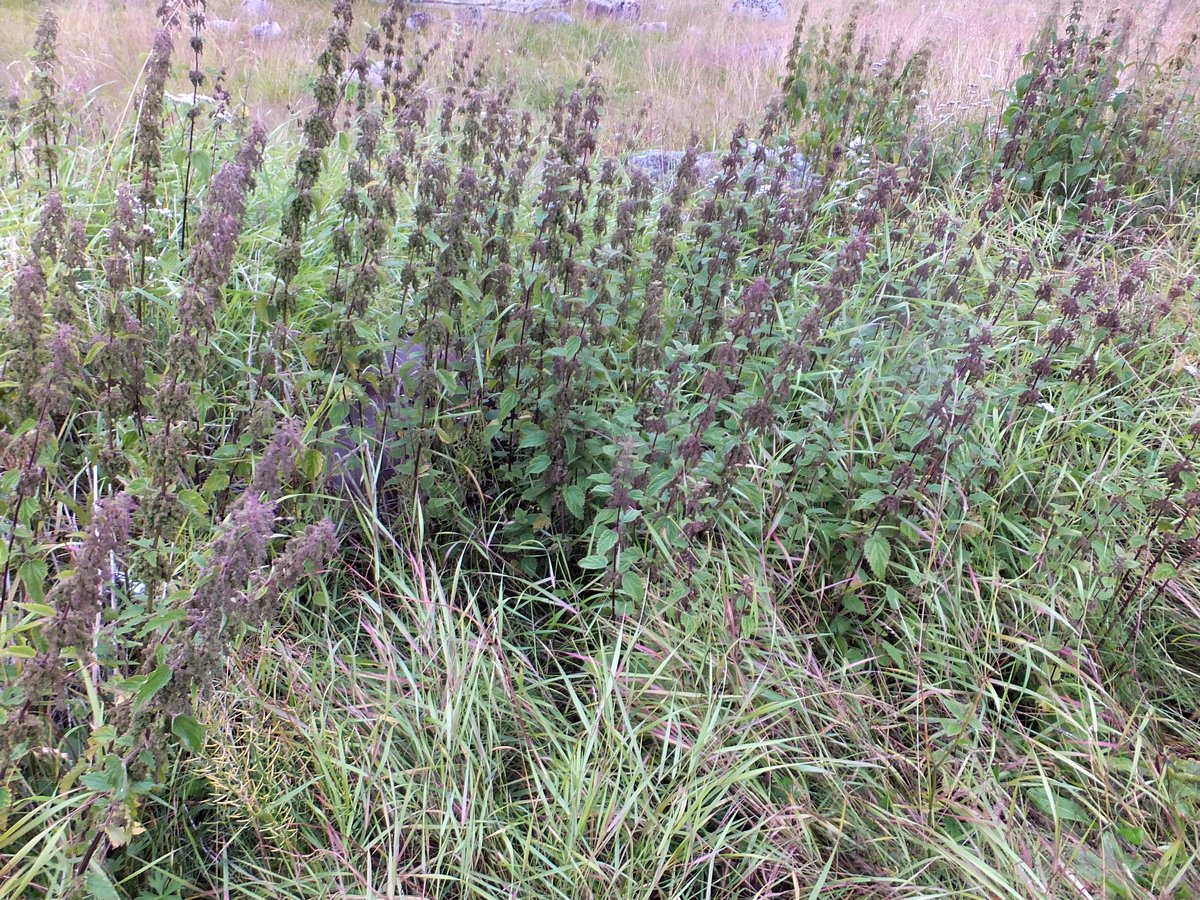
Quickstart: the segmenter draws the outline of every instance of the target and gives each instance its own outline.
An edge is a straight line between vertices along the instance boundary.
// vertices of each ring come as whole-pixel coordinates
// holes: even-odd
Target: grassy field
[[[0,898],[638,898],[1200,898],[1200,335],[1200,165],[1190,5],[1164,5],[1127,23],[1089,6],[1049,12],[1032,4],[901,3],[813,6],[803,28],[738,25],[696,4],[645,12],[670,24],[665,35],[582,21],[557,31],[510,19],[478,31],[449,24],[399,46],[404,5],[276,6],[286,38],[258,49],[239,31],[205,31],[188,5],[171,21],[87,2],[11,10],[0,44],[15,89],[0,128]],[[685,146],[698,134],[673,176],[655,184],[621,158],[626,147]],[[224,66],[229,101],[192,106],[192,30],[202,35],[203,95]],[[387,74],[381,91],[346,77],[374,62]],[[744,40],[788,46],[770,59],[735,51]]]
[[[469,43],[489,58],[495,75],[513,80],[520,104],[547,112],[558,90],[574,84],[584,62],[605,48],[596,69],[606,81],[611,121],[631,124],[648,104],[639,146],[683,146],[694,130],[709,146],[718,146],[737,121],[755,122],[775,89],[801,4],[790,6],[790,22],[776,25],[727,16],[724,4],[710,0],[659,0],[643,5],[643,21],[665,22],[668,30],[662,33],[586,18],[581,3],[567,6],[576,21],[571,27],[538,25],[521,16],[495,15],[476,28],[434,8],[435,24],[418,40],[442,45],[423,88],[434,93],[458,52]],[[908,53],[927,45],[932,51],[931,73],[919,102],[925,123],[939,128],[989,107],[998,88],[1011,81],[1051,5],[1035,0],[1000,0],[983,4],[961,0],[875,0],[857,5],[839,0],[811,0],[810,17],[840,24],[856,9],[881,58],[895,41]],[[280,39],[258,44],[248,35],[257,18],[240,14],[238,2],[217,0],[207,6],[208,17],[232,24],[230,29],[208,30],[204,60],[207,71],[223,70],[234,101],[268,124],[286,123],[308,95],[312,64],[327,25],[327,10],[321,3],[273,0],[271,17],[284,28]],[[60,51],[64,90],[77,104],[92,103],[96,116],[108,123],[124,112],[129,86],[139,78],[157,27],[153,4],[118,4],[104,0],[69,0],[55,5],[63,22]],[[1173,47],[1200,24],[1197,0],[1155,0],[1130,10],[1130,58],[1144,58],[1156,43]],[[11,84],[21,83],[39,7],[24,0],[0,1],[7,28],[0,35],[0,58]],[[377,22],[383,5],[365,2],[359,12],[359,24]],[[1104,15],[1104,4],[1090,3],[1086,14],[1093,25]]]

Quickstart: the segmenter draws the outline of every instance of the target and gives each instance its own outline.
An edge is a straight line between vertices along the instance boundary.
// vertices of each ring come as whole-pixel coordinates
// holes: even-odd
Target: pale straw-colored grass
[[[738,119],[754,122],[775,90],[801,4],[789,0],[790,22],[771,24],[728,16],[726,0],[644,0],[642,21],[667,23],[667,32],[644,31],[622,23],[590,21],[577,1],[571,8],[574,26],[546,26],[518,16],[494,15],[478,30],[437,9],[435,25],[415,40],[444,44],[433,74],[469,41],[515,84],[523,101],[545,109],[559,89],[570,87],[602,45],[608,48],[598,67],[610,93],[609,122],[629,122],[645,104],[651,108],[641,140],[647,144],[681,144],[693,130],[708,144],[719,143]],[[880,57],[896,41],[907,51],[929,46],[932,76],[921,106],[926,121],[936,124],[989,103],[996,89],[1014,77],[1031,37],[1057,4],[1032,0],[871,0],[857,5],[840,0],[812,0],[809,25],[828,19],[838,28],[857,7],[863,34],[871,34]],[[283,26],[283,36],[264,44],[250,38],[251,18],[239,17],[235,0],[214,0],[208,17],[234,24],[208,30],[203,64],[210,77],[221,69],[237,103],[273,123],[287,122],[305,102],[308,78],[328,20],[327,3],[274,0],[272,17]],[[64,88],[73,95],[92,93],[96,107],[105,112],[139,74],[156,27],[151,4],[115,5],[104,0],[68,0],[59,7]],[[1131,18],[1130,53],[1135,59],[1178,44],[1200,21],[1200,0],[1155,0],[1139,7]],[[6,0],[4,33],[0,35],[0,69],[11,83],[22,80],[37,11]],[[357,3],[356,18],[359,24],[378,22],[381,4]],[[186,39],[180,37],[176,88],[185,93]],[[1107,5],[1089,1],[1089,20],[1103,19]]]

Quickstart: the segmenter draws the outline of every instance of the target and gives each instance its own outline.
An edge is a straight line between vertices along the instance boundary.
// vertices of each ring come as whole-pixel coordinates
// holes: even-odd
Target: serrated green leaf
[[[204,728],[197,720],[190,716],[184,715],[176,715],[172,722],[172,732],[191,753],[198,753],[204,747]]]
[[[114,789],[114,785],[111,784],[107,775],[102,772],[90,772],[83,775],[79,778],[79,783],[84,787],[97,792],[106,793]]]
[[[24,562],[18,571],[18,576],[29,598],[35,603],[41,603],[45,597],[45,587],[48,576],[48,565],[44,559],[29,559]]]
[[[507,418],[517,406],[520,400],[520,394],[515,390],[510,388],[502,393],[499,404],[497,418],[503,420]]]
[[[120,896],[106,873],[97,865],[91,868],[86,876],[84,884],[89,896],[95,900],[120,900]]]
[[[533,428],[526,431],[523,435],[519,445],[519,449],[527,449],[540,447],[544,445],[548,437],[547,433],[541,429],[537,428]]]
[[[144,704],[150,699],[170,681],[173,674],[171,668],[164,664],[160,664],[146,677],[144,682],[138,687],[135,693],[135,703],[140,706]]]
[[[226,471],[217,469],[213,471],[205,481],[201,491],[202,495],[209,501],[219,492],[229,487],[230,481],[229,475]]]
[[[315,482],[323,470],[325,459],[321,451],[316,448],[309,448],[299,455],[296,462],[297,470],[310,482]]]
[[[642,600],[645,596],[645,587],[642,577],[635,572],[627,571],[621,576],[621,588],[623,593],[635,600]]]
[[[877,532],[865,541],[863,550],[865,558],[875,578],[882,579],[886,571],[890,556],[890,542],[883,536]]]
[[[595,545],[596,552],[600,554],[606,554],[618,543],[618,536],[616,530],[604,528],[597,531]]]
[[[178,492],[178,499],[181,506],[197,518],[205,518],[208,514],[208,504],[202,495],[197,491],[190,489],[185,489]]]
[[[587,570],[600,570],[608,567],[608,560],[606,556],[602,554],[594,554],[586,557],[579,561],[578,565],[580,569]]]
[[[1164,562],[1157,565],[1151,574],[1151,580],[1156,581],[1163,581],[1175,577],[1177,570],[1175,566]]]
[[[581,485],[573,484],[564,489],[563,494],[564,501],[570,514],[577,518],[582,518],[584,514],[586,497],[584,489]]]

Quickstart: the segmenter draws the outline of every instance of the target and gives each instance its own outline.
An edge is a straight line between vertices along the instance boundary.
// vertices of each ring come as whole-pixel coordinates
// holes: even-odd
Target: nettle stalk
[[[324,152],[331,144],[337,132],[336,119],[344,91],[345,60],[350,44],[349,33],[353,18],[351,0],[336,0],[333,9],[333,23],[328,32],[326,45],[318,57],[319,72],[314,89],[315,106],[306,119],[303,128],[303,144],[296,164],[291,186],[293,195],[284,212],[281,224],[281,247],[275,258],[276,283],[272,291],[272,305],[278,309],[282,323],[287,323],[290,312],[290,285],[300,270],[303,262],[303,242],[308,224],[315,210],[314,189],[322,173]]]
[[[157,249],[156,232],[150,221],[151,214],[157,207],[157,190],[162,160],[163,118],[165,85],[169,74],[173,44],[169,28],[163,27],[157,32],[146,70],[146,81],[142,92],[133,151],[133,165],[138,177],[137,196],[141,213],[141,227],[136,243],[139,257],[138,270],[138,285],[145,285],[148,260],[152,258]],[[137,318],[143,319],[142,299],[139,292]]]
[[[31,129],[34,142],[34,165],[45,173],[47,190],[55,187],[60,127],[60,113],[58,107],[58,88],[56,80],[57,56],[58,19],[50,9],[46,8],[41,15],[34,37],[33,69],[31,80],[34,93],[34,101],[30,116]]]
[[[188,0],[189,15],[188,20],[192,32],[189,43],[193,56],[192,66],[189,72],[189,81],[192,87],[192,102],[187,114],[187,126],[186,161],[184,178],[179,247],[182,253],[186,246],[196,124],[200,114],[199,91],[204,81],[204,77],[201,67],[201,58],[204,45],[203,35],[206,19],[206,0]]]

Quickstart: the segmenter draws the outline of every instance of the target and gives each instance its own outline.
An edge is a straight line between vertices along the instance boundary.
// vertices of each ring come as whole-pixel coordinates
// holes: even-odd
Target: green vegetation
[[[165,22],[129,102],[137,123],[112,145],[81,140],[59,90],[54,16],[41,18],[28,91],[5,108],[0,153],[4,351],[0,398],[0,898],[367,897],[1187,897],[1200,895],[1200,473],[1200,340],[1193,329],[1198,243],[1190,48],[1125,68],[1118,26],[1091,35],[1074,14],[1033,45],[1001,123],[966,121],[930,140],[915,112],[929,58],[881,53],[856,29],[798,28],[778,95],[753,128],[734,128],[715,164],[694,144],[665,185],[604,154],[606,86],[589,70],[538,119],[471,54],[460,57],[436,97],[421,92],[430,58],[396,3],[359,45],[349,0],[338,0],[301,121],[270,135],[217,100],[174,116],[171,95],[205,91],[203,5]]]

